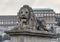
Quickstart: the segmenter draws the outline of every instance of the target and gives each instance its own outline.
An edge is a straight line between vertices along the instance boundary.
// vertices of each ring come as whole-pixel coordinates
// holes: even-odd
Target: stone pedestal
[[[11,39],[11,42],[56,42],[56,34],[54,33],[43,31],[31,30],[13,30],[11,31],[6,31],[6,33],[10,35]]]

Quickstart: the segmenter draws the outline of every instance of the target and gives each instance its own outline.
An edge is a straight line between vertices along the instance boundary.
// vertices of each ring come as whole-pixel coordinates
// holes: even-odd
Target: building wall
[[[46,22],[46,27],[49,28],[54,27],[55,29],[56,19],[55,14],[56,14],[53,9],[34,9],[33,8],[34,12],[35,15],[38,19],[43,20]]]
[[[17,26],[17,16],[0,16],[0,30],[2,30],[2,32],[6,30],[12,29],[13,28]]]

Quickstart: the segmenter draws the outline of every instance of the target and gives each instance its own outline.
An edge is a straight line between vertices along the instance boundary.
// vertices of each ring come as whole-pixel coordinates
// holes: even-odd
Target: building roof
[[[47,8],[33,8],[33,10],[43,11],[41,10],[46,11],[46,10],[49,11],[53,11],[53,9]]]
[[[16,15],[12,16],[14,15],[6,15],[4,16],[3,14],[1,17],[0,15],[0,19],[10,19],[17,18],[17,16]]]
[[[47,8],[33,8],[33,12],[35,13],[44,14],[55,14],[55,11],[53,9]]]

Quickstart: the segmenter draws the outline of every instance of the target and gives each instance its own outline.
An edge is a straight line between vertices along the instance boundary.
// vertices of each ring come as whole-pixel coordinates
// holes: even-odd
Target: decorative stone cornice
[[[17,36],[21,35],[28,36],[32,36],[43,37],[56,38],[57,37],[55,33],[54,33],[43,31],[31,30],[14,30],[10,31],[4,31],[11,36]]]

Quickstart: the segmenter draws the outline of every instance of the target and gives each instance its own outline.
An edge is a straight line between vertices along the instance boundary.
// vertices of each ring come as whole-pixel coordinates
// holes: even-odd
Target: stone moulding
[[[43,31],[31,30],[14,30],[10,31],[5,31],[5,33],[9,34],[11,36],[18,36],[16,35],[20,36],[18,35],[28,36],[32,36],[43,37],[56,38],[57,37],[55,33],[54,33]]]

